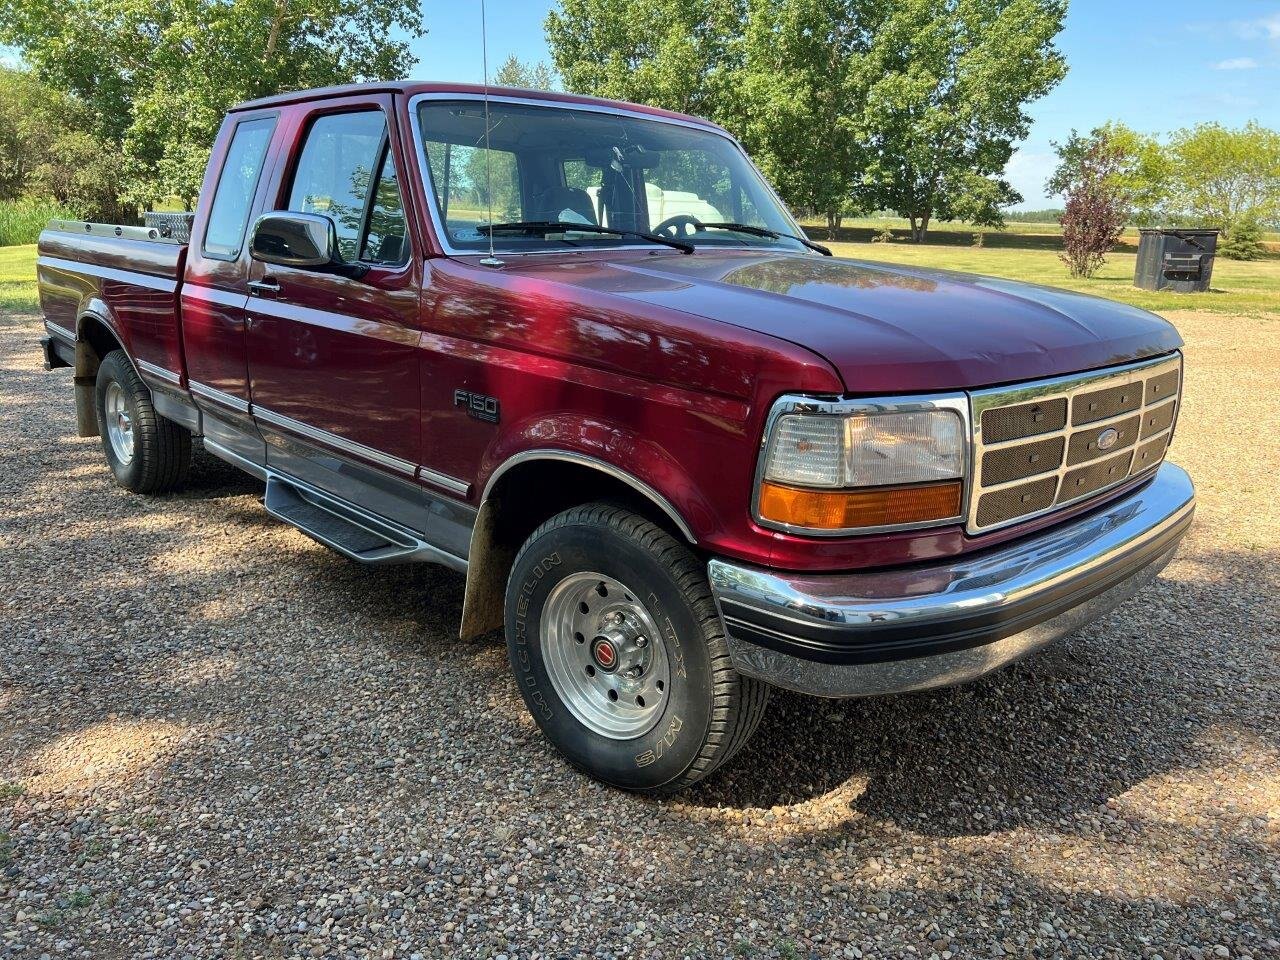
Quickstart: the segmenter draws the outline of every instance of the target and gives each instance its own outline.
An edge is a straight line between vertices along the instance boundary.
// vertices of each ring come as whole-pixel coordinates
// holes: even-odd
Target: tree
[[[513,55],[509,55],[492,79],[495,85],[534,90],[552,90],[556,86],[555,71],[544,62],[526,64]]]
[[[1263,256],[1262,229],[1256,220],[1242,219],[1234,225],[1230,234],[1224,238],[1216,250],[1220,255],[1228,259],[1247,261],[1260,260]]]
[[[983,224],[1000,225],[999,207],[1021,199],[999,175],[1030,124],[1024,106],[1049,91],[1065,74],[1065,62],[1053,44],[1065,16],[1065,0],[563,0],[545,23],[555,64],[570,90],[637,101],[710,117],[740,135],[791,204],[824,211],[833,230],[845,209],[892,209],[911,220],[913,239],[922,239],[931,219],[969,218]]]
[[[1280,218],[1280,133],[1251,122],[1241,129],[1233,130],[1216,123],[1208,123],[1175,132],[1170,138],[1169,149],[1172,172],[1172,209],[1184,217],[1200,224],[1220,227],[1228,238],[1236,226],[1244,222],[1267,223]]]
[[[1143,225],[1156,222],[1166,207],[1169,195],[1171,170],[1168,154],[1153,136],[1135,131],[1120,122],[1109,122],[1083,136],[1073,129],[1068,139],[1062,143],[1052,143],[1060,161],[1046,184],[1048,195],[1069,195],[1092,170],[1090,159],[1100,145],[1105,144],[1105,151],[1113,162],[1108,183],[1116,192],[1125,209],[1127,220]]]
[[[1122,146],[1118,145],[1103,132],[1091,141],[1073,163],[1069,178],[1065,181],[1066,201],[1062,218],[1064,250],[1059,257],[1067,264],[1070,275],[1075,278],[1091,278],[1105,261],[1105,256],[1121,237],[1126,220],[1126,195],[1117,182],[1117,171],[1122,169],[1126,159]]]
[[[555,62],[569,90],[644,103],[708,117],[736,133],[789,203],[824,213],[832,232],[849,206],[859,144],[857,137],[858,89],[854,82],[854,61],[866,44],[863,12],[873,4],[834,0],[566,0],[547,16],[546,31]]]
[[[114,220],[125,214],[118,201],[118,185],[122,175],[120,153],[88,131],[92,121],[87,107],[76,98],[42,84],[27,71],[0,67],[0,201],[24,196],[53,201],[87,219]]]
[[[826,216],[827,236],[832,239],[851,203],[854,182],[868,161],[860,134],[859,113],[863,88],[859,59],[866,55],[871,24],[864,18],[876,5],[835,0],[749,0],[740,60],[731,67],[739,79],[732,83],[733,98],[728,105],[733,115],[722,117],[757,157],[767,176],[793,206],[809,208]]]
[[[729,75],[733,54],[733,38],[742,34],[744,0],[561,0],[559,8],[549,12],[544,25],[555,68],[571,91],[653,105],[715,119],[729,102]]]
[[[391,39],[396,32],[412,36],[422,33],[418,0],[107,0],[0,0],[0,42],[17,47],[41,81],[80,100],[89,112],[85,130],[125,156],[125,194],[142,205],[174,195],[189,204],[198,191],[205,162],[225,110],[235,103],[292,89],[401,76],[415,64],[405,40]]]
[[[1001,226],[1000,207],[1022,199],[1001,176],[1017,141],[1025,137],[1030,123],[1025,105],[1049,92],[1066,74],[1065,60],[1053,44],[1063,25],[1066,5],[1063,0],[901,0],[883,5],[883,20],[874,26],[871,46],[861,65],[866,91],[861,123],[870,161],[856,193],[865,209],[891,209],[910,221],[913,241],[922,241],[931,219],[965,219],[982,225]]]

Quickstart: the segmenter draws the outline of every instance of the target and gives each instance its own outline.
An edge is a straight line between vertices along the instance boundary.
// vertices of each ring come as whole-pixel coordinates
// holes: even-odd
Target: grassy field
[[[935,267],[1039,283],[1110,298],[1155,311],[1194,310],[1228,314],[1280,318],[1280,258],[1246,262],[1216,259],[1211,291],[1197,294],[1143,291],[1132,286],[1136,257],[1132,252],[1112,253],[1098,275],[1088,280],[1072,280],[1054,250],[899,243],[836,243],[829,244],[837,256],[923,267]]]
[[[1090,280],[1072,280],[1053,249],[997,246],[991,243],[979,249],[969,245],[934,243],[929,244],[833,242],[832,247],[837,256],[923,267],[935,267],[1033,282],[1084,292],[1121,301],[1154,311],[1193,310],[1280,320],[1280,258],[1243,263],[1219,258],[1215,263],[1212,291],[1200,294],[1157,293],[1135,289],[1132,284],[1136,256],[1131,252],[1112,253],[1099,275]],[[0,310],[33,313],[38,309],[35,280],[35,245],[0,248]]]
[[[960,221],[931,223],[929,230],[929,245],[971,245],[975,233],[983,232],[985,245],[998,247],[1061,248],[1061,226],[1056,222],[1020,222],[1009,220],[1001,231]],[[904,218],[872,217],[845,218],[836,239],[857,242],[870,242],[871,238],[885,230],[893,231],[899,240],[905,240],[909,234],[909,223]],[[822,240],[826,235],[825,220],[801,217],[800,222],[811,236]],[[1280,233],[1272,231],[1263,234],[1263,242],[1275,253],[1280,254]],[[1136,247],[1139,239],[1137,228],[1129,228],[1122,236],[1121,245]]]
[[[33,313],[38,309],[35,270],[36,245],[0,247],[0,310],[21,313]]]

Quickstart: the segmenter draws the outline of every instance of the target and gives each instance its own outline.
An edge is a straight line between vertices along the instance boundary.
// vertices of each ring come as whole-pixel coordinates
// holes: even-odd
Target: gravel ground
[[[1186,406],[1173,457],[1194,471],[1202,498],[1197,523],[1178,558],[1142,596],[1070,641],[969,688],[866,702],[831,703],[778,695],[756,739],[732,767],[676,802],[656,803],[605,789],[565,768],[526,717],[497,640],[455,642],[462,578],[434,567],[366,569],[345,561],[264,514],[259,484],[204,456],[183,494],[148,500],[111,484],[96,441],[74,437],[70,376],[40,371],[36,318],[0,318],[0,457],[6,477],[0,534],[0,957],[576,956],[1280,957],[1280,696],[1278,658],[1280,407],[1268,400],[1243,419],[1214,417],[1223,401],[1280,393],[1277,323],[1188,313],[1175,318],[1190,343]]]

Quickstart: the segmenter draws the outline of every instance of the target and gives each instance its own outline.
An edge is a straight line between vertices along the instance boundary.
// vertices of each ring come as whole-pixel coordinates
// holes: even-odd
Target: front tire
[[[703,566],[687,548],[654,523],[619,506],[592,504],[564,511],[538,528],[519,551],[510,574],[506,600],[506,634],[510,661],[525,702],[543,732],[572,764],[607,784],[640,792],[673,793],[702,779],[729,760],[745,744],[762,718],[768,699],[768,686],[733,671]]]
[[[109,352],[100,365],[96,381],[96,403],[99,431],[106,460],[117,483],[132,492],[151,494],[167,492],[176,488],[186,479],[191,459],[191,435],[185,428],[159,415],[152,404],[150,392],[123,350]]]

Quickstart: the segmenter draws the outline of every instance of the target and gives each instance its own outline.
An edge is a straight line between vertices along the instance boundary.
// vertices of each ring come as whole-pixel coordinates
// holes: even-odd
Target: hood
[[[980,276],[802,254],[706,251],[690,255],[655,256],[624,260],[513,266],[516,272],[682,311],[787,340],[820,354],[840,372],[848,391],[858,393],[903,393],[971,388],[1072,373],[1166,353],[1183,343],[1171,324],[1155,315],[1124,304],[1063,290]]]

